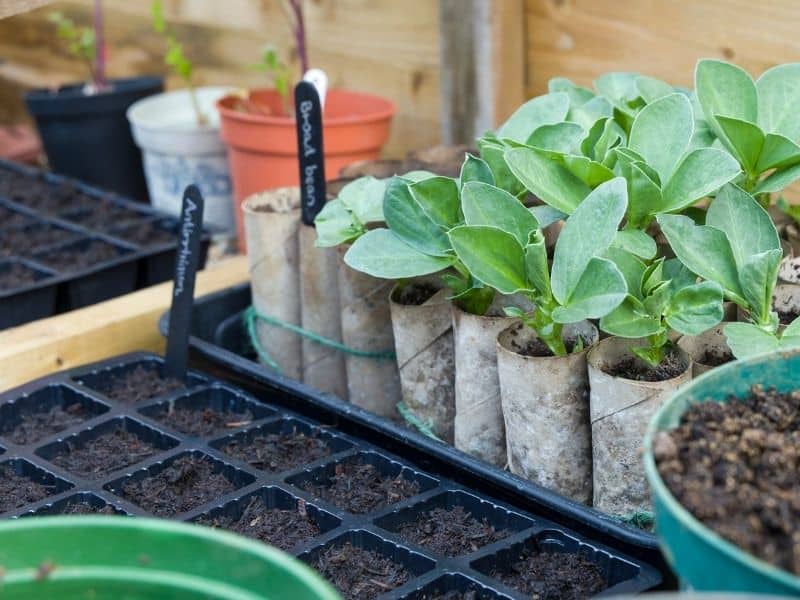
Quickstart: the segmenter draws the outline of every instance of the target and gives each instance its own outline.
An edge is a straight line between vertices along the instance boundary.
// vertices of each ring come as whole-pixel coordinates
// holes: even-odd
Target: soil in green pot
[[[668,432],[660,432],[653,441],[653,452],[660,473],[666,485],[681,504],[700,521],[740,548],[780,568],[800,576],[800,390],[782,394],[754,386],[750,395],[742,400],[733,398],[727,403],[707,402],[694,405],[683,415],[679,426]]]
[[[405,567],[378,553],[358,548],[348,542],[341,546],[332,546],[320,552],[316,559],[309,564],[337,588],[347,600],[370,600],[404,584],[411,578],[411,574]]]

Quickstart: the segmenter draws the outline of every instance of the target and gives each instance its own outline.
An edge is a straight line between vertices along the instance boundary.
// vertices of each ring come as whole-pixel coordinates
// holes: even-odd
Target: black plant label
[[[322,112],[319,95],[313,84],[307,81],[300,81],[295,88],[295,109],[299,160],[302,221],[307,225],[313,225],[315,217],[322,209],[326,200],[324,162]]]

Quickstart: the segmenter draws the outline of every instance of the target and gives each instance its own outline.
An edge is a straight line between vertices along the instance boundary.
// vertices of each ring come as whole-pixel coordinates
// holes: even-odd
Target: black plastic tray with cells
[[[395,455],[360,438],[286,409],[278,398],[256,397],[238,388],[198,372],[191,372],[182,388],[156,387],[130,394],[116,389],[127,380],[139,380],[162,373],[163,360],[155,355],[136,353],[43,378],[0,395],[0,517],[104,512],[110,514],[144,515],[226,526],[244,517],[253,525],[253,515],[272,510],[297,511],[312,527],[305,539],[291,541],[279,531],[266,530],[267,540],[319,569],[321,557],[344,544],[376,553],[397,577],[365,591],[342,590],[346,597],[421,598],[531,598],[531,589],[521,590],[500,581],[524,557],[542,555],[557,565],[578,554],[604,579],[598,595],[641,592],[659,585],[663,575],[645,561],[603,544],[545,517],[515,507]],[[474,540],[464,552],[450,557],[404,538],[403,526],[434,509],[450,510],[456,507],[500,533],[487,544]],[[347,471],[348,465],[368,470],[380,481],[397,483],[406,493],[378,499],[373,505],[351,505],[326,492],[334,479]],[[253,449],[289,444],[299,436],[315,440],[312,461],[297,465],[293,453],[271,455]],[[114,438],[117,449],[107,461],[81,460],[81,453],[93,451],[93,443],[104,437]],[[556,582],[556,589],[535,589],[543,597],[565,597],[572,582]],[[160,495],[164,486],[182,490],[179,502]],[[187,463],[202,466],[199,480]],[[212,486],[203,477],[217,478]]]
[[[67,178],[0,160],[0,329],[89,305],[171,279],[175,252],[178,244],[178,221],[141,203],[126,200]],[[203,242],[202,267],[210,238],[206,235]]]

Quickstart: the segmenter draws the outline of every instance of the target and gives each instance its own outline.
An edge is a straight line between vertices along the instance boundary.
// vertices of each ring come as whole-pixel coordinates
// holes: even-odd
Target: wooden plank
[[[0,3],[0,18],[4,18],[36,9],[45,5],[49,4],[52,0],[2,0]]]
[[[12,388],[26,382],[59,370],[67,369],[135,350],[146,350],[163,353],[164,341],[157,328],[158,319],[170,307],[172,286],[171,282],[145,289],[92,306],[0,332],[0,391]],[[198,274],[196,285],[196,296],[207,294],[248,280],[247,258],[242,255],[215,264]]]
[[[496,127],[506,120],[526,99],[526,37],[525,0],[493,0],[490,14],[491,38],[491,62],[492,76],[488,86],[492,93],[492,126]]]

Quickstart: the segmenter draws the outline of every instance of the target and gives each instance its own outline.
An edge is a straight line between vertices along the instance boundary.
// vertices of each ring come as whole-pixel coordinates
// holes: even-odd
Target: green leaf
[[[581,106],[571,110],[568,116],[569,120],[582,126],[585,130],[589,130],[599,119],[613,117],[613,108],[609,101],[601,97],[594,97]]]
[[[452,252],[446,232],[433,222],[413,198],[405,180],[399,177],[393,177],[387,181],[383,209],[387,226],[399,238],[407,244],[424,253],[435,256],[445,256]]]
[[[481,156],[489,166],[492,172],[494,179],[495,185],[518,197],[526,191],[524,186],[511,171],[505,161],[504,154],[506,150],[505,146],[499,142],[494,142],[484,138],[478,139],[477,143]]]
[[[654,258],[657,252],[657,246],[655,241],[645,231],[634,229],[625,229],[627,230],[618,231],[612,243],[612,246],[620,248],[638,257],[648,260]]]
[[[640,76],[635,79],[635,84],[639,94],[648,105],[663,97],[670,95],[676,91],[674,87],[658,79],[647,76]]]
[[[552,315],[554,321],[558,323],[572,323],[588,319],[595,319],[603,317],[619,305],[625,298],[627,289],[624,277],[614,263],[606,259],[594,257],[588,263],[567,302],[553,310]]]
[[[385,279],[395,279],[416,277],[437,272],[447,268],[453,264],[453,258],[431,256],[423,253],[406,244],[388,229],[381,228],[368,231],[356,240],[346,253],[343,261],[352,268],[374,277]]]
[[[534,215],[520,203],[518,199],[507,192],[494,186],[478,182],[470,182],[463,186],[461,198],[462,208],[467,225],[482,225],[493,226],[512,234],[522,246],[527,244],[531,233],[539,228],[539,224]]]
[[[594,152],[595,147],[605,129],[606,123],[613,122],[613,119],[607,118],[603,118],[597,120],[589,129],[587,133],[581,126],[581,131],[585,134],[580,144],[580,152],[589,158],[596,159]]]
[[[566,219],[568,215],[552,207],[545,204],[545,205],[534,206],[529,209],[539,223],[539,227],[543,229],[558,221]]]
[[[661,317],[672,296],[671,282],[667,281],[661,281],[650,289],[648,294],[644,297],[643,304],[647,312],[652,316]]]
[[[706,225],[717,228],[726,234],[737,266],[741,269],[746,260],[752,256],[773,249],[780,249],[780,240],[772,220],[769,215],[752,196],[737,186],[730,184],[722,188],[708,210],[706,216]]]
[[[743,300],[743,294],[739,284],[738,273],[732,249],[725,233],[713,227],[696,225],[691,219],[682,215],[659,215],[657,219],[662,231],[679,260],[691,271],[704,278],[718,283],[730,294]]]
[[[713,281],[705,281],[700,283],[683,288],[673,295],[664,313],[665,319],[669,327],[685,335],[697,335],[717,325],[723,319],[723,289]]]
[[[623,276],[626,282],[626,286],[629,294],[642,300],[642,283],[646,268],[646,264],[632,254],[622,249],[612,246],[607,249],[604,256],[615,264]]]
[[[695,274],[676,258],[672,258],[663,261],[662,273],[659,277],[664,280],[670,280],[672,289],[674,293],[683,288],[696,283],[698,278]]]
[[[594,93],[588,89],[577,85],[568,79],[559,77],[548,80],[548,92],[552,93],[557,92],[565,92],[569,97],[571,109],[581,106],[595,97]]]
[[[545,156],[541,152],[531,148],[513,148],[506,150],[504,156],[505,160],[510,170],[514,175],[527,189],[549,205],[567,214],[571,214],[575,209],[591,191],[587,185],[561,165]]]
[[[728,324],[724,330],[727,343],[735,357],[740,360],[753,356],[778,350],[780,346],[779,339],[773,334],[767,332],[753,324],[737,322]]]
[[[495,227],[485,226],[460,226],[451,230],[448,234],[452,245],[458,257],[474,277],[503,294],[510,294],[527,289],[525,260],[523,248],[513,235]]]
[[[611,244],[627,207],[627,193],[624,178],[616,178],[601,185],[590,193],[566,222],[560,234],[555,248],[552,272],[552,281],[553,295],[561,304],[565,304],[572,295],[589,262],[595,257],[603,254]]]
[[[429,171],[423,170],[414,170],[405,173],[400,177],[404,180],[409,183],[414,183],[438,176],[434,173]]]
[[[789,325],[788,324],[782,334],[783,339],[791,337],[800,337],[800,317],[796,317]]]
[[[631,339],[637,339],[657,334],[662,329],[660,318],[650,316],[639,301],[629,295],[619,306],[600,320],[599,326],[601,330],[611,335]]]
[[[459,181],[462,188],[467,182],[474,181],[486,183],[491,185],[495,185],[494,177],[488,164],[483,159],[476,157],[469,153],[467,153],[461,168]]]
[[[613,179],[615,173],[600,163],[583,156],[573,155],[564,155],[562,159],[564,165],[569,172],[575,176],[590,188],[594,188],[602,183]]]
[[[334,247],[354,240],[364,232],[363,228],[353,221],[353,217],[340,200],[334,199],[326,203],[315,219],[317,238],[315,245],[319,247]]]
[[[769,133],[765,136],[763,148],[756,167],[757,172],[762,172],[774,168],[783,168],[795,165],[800,163],[800,146],[791,140],[779,134]]]
[[[716,118],[719,115],[730,117],[755,124],[758,119],[758,100],[756,87],[748,73],[736,65],[712,59],[703,59],[698,62],[695,73],[695,86],[698,100],[702,108],[706,119],[719,136],[723,136]]]
[[[525,259],[526,275],[527,279],[538,292],[543,296],[547,298],[551,298],[551,289],[548,260],[544,239],[542,235],[538,233],[531,242],[525,246]]]
[[[693,133],[693,114],[689,100],[682,94],[672,93],[644,107],[638,114],[633,123],[628,144],[630,148],[644,157],[646,162],[657,171],[662,181],[668,181],[678,161],[687,149]]]
[[[652,219],[652,215],[661,212],[664,204],[661,189],[647,174],[642,167],[644,163],[635,162],[629,165],[627,171],[627,183],[629,198],[629,227],[645,228]]]
[[[672,177],[662,189],[663,202],[662,211],[667,212],[679,211],[712,194],[725,184],[733,180],[740,172],[739,164],[731,155],[724,151],[711,148],[701,148],[693,151],[686,155],[680,163]]]
[[[730,150],[738,160],[743,168],[748,173],[761,172],[756,167],[764,145],[764,135],[760,128],[753,124],[739,119],[717,115],[717,122],[725,136],[722,140],[727,141]]]
[[[543,125],[558,123],[565,120],[570,106],[570,99],[568,94],[563,92],[555,92],[533,98],[518,108],[504,124],[497,130],[497,136],[501,138],[509,138],[524,143],[534,131]]]
[[[386,182],[371,176],[363,176],[343,186],[338,195],[338,199],[352,212],[361,223],[380,222],[384,221],[383,204]]]
[[[568,153],[576,151],[585,132],[583,128],[578,124],[569,122],[562,122],[542,126],[536,129],[533,133],[527,140],[527,145],[548,150],[564,153]]]
[[[414,199],[432,221],[444,229],[449,229],[461,223],[462,219],[458,183],[450,177],[437,176],[410,184],[409,189]]]
[[[780,134],[791,140],[797,140],[800,136],[800,105],[797,101],[800,97],[800,63],[788,63],[775,66],[764,72],[756,82],[756,86],[758,94],[758,124],[766,132]]]
[[[766,322],[769,318],[772,306],[772,294],[776,283],[782,255],[782,249],[775,249],[748,256],[739,268],[739,279],[743,294],[749,306],[751,315],[758,323]]]
[[[600,161],[604,164],[609,157],[611,150],[620,144],[624,144],[627,136],[622,128],[612,119],[605,119],[603,130],[595,144],[592,153],[593,160]]]
[[[639,75],[635,73],[625,72],[610,72],[601,76],[595,80],[594,84],[599,93],[603,95],[614,104],[624,104],[638,96],[639,92],[636,86],[636,81]]]
[[[781,191],[793,182],[800,178],[800,164],[783,169],[776,170],[769,176],[761,181],[759,183],[753,191],[754,194],[769,193],[773,193]]]

